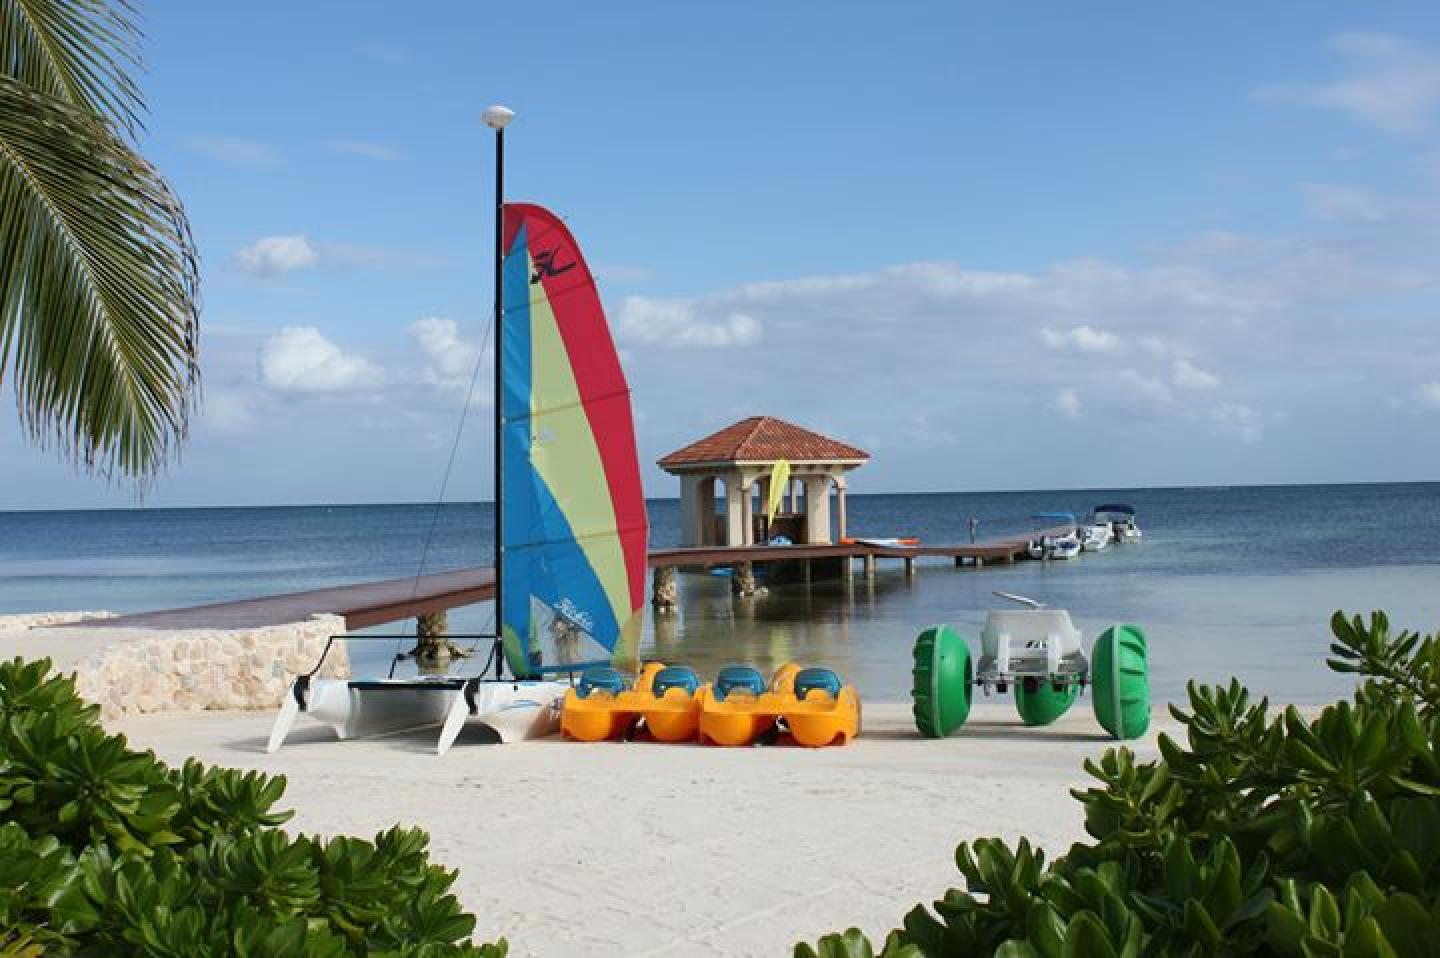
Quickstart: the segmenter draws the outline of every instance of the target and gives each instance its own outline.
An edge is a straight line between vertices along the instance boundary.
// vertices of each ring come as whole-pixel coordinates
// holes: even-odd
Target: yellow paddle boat
[[[646,695],[640,697],[638,708],[644,733],[656,741],[670,743],[694,741],[699,727],[701,693],[709,689],[708,685],[701,687],[698,677],[692,669],[682,666],[668,666],[655,672]]]
[[[749,666],[733,666],[722,669],[713,685],[701,690],[700,741],[726,746],[749,745],[781,725],[795,743],[809,748],[847,743],[861,732],[861,708],[857,689],[842,684],[838,674],[827,668],[803,668],[791,662],[777,669],[767,688],[759,672]]]
[[[583,673],[577,686],[566,691],[562,707],[561,736],[579,741],[590,742],[623,739],[630,734],[639,720],[641,708],[650,697],[653,680],[665,667],[660,663],[647,663],[632,686],[627,675],[612,668],[592,668]]]
[[[780,716],[795,743],[808,747],[817,747],[846,744],[861,732],[861,706],[858,692],[854,686],[844,686],[836,672],[826,668],[806,668],[797,671],[791,683],[792,693],[781,693]]]
[[[699,696],[700,705],[699,737],[702,744],[709,743],[725,746],[748,745],[773,728],[778,717],[778,703],[774,694],[770,692],[761,673],[750,666],[727,666],[720,670],[714,683],[701,689]]]

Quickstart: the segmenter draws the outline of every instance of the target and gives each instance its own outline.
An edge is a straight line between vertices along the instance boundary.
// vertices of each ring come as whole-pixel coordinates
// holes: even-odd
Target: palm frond
[[[0,0],[0,76],[7,76],[35,90],[85,108],[114,123],[131,136],[140,125],[143,103],[138,88],[128,74],[141,66],[137,49],[140,38],[134,5],[128,0]]]
[[[21,420],[37,443],[57,443],[63,455],[92,472],[145,480],[163,466],[185,436],[197,381],[198,269],[184,210],[158,172],[123,140],[116,130],[86,109],[0,76],[0,384],[11,373]]]

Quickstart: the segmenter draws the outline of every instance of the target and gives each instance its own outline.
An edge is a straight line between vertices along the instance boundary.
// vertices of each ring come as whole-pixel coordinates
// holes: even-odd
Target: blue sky
[[[675,494],[651,460],[746,414],[776,414],[866,447],[874,456],[851,489],[873,491],[1434,479],[1440,466],[1440,17],[1432,3],[1167,5],[1139,4],[433,4],[263,3],[230,8],[166,0],[146,5],[149,127],[142,145],[186,201],[203,258],[205,402],[186,452],[145,500],[156,505],[432,500],[436,494],[489,308],[491,148],[478,113],[496,100],[514,107],[507,174],[510,196],[542,202],[566,217],[596,269],[632,387],[649,492]],[[0,509],[133,505],[132,492],[88,479],[22,441],[14,418],[0,416]],[[449,498],[488,498],[488,405],[475,405]]]

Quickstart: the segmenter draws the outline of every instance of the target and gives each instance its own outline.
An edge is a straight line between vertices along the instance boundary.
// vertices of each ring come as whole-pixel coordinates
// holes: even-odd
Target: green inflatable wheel
[[[1137,738],[1147,732],[1150,714],[1148,690],[1148,643],[1140,627],[1132,625],[1114,625],[1097,638],[1092,652],[1091,677],[1094,712],[1099,723],[1114,737],[1121,740]]]
[[[924,737],[939,738],[947,736],[963,725],[970,712],[973,668],[969,647],[965,640],[946,624],[928,628],[918,635],[913,651],[912,688],[913,714],[917,728]]]
[[[1052,724],[1067,712],[1080,693],[1078,682],[1067,682],[1058,689],[1047,679],[1025,679],[1015,683],[1014,689],[1015,703],[1023,722],[1028,726],[1040,726]]]

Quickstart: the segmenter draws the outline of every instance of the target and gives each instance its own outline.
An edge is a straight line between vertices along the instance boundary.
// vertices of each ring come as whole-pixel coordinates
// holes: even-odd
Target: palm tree
[[[144,105],[129,72],[139,69],[136,9],[129,0],[0,0],[0,385],[10,376],[22,425],[34,443],[52,449],[87,472],[145,484],[171,459],[184,438],[197,389],[198,260],[183,207],[160,175],[133,147]]]

